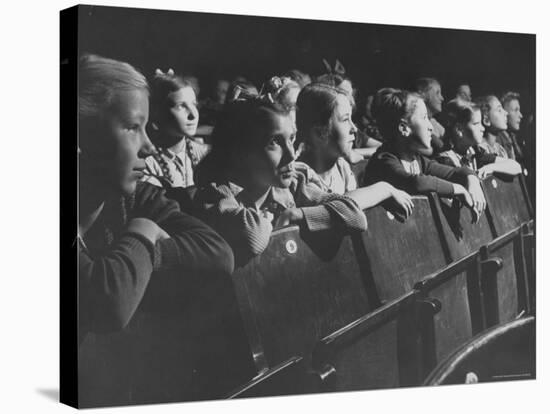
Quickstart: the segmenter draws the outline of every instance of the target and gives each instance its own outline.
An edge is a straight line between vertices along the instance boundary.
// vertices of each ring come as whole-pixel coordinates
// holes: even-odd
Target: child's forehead
[[[334,112],[341,114],[351,111],[352,108],[350,100],[346,95],[339,93],[336,99],[336,103]]]
[[[472,107],[471,120],[479,119],[480,121],[481,117],[481,109],[478,107],[474,107],[473,109]]]
[[[135,89],[134,90],[120,91],[114,94],[109,109],[112,114],[121,115],[128,117],[137,116],[141,116],[145,113],[148,113],[149,103],[149,95],[147,90]]]
[[[495,96],[489,98],[489,102],[488,103],[491,109],[494,109],[499,107],[502,106],[500,102]]]
[[[269,124],[269,130],[274,134],[278,134],[293,133],[295,129],[294,123],[292,121],[290,114],[284,113],[277,113],[271,112],[272,116],[268,117],[271,121]]]
[[[195,93],[192,87],[187,85],[182,87],[175,91],[170,92],[167,96],[169,100],[176,102],[181,101],[195,100],[196,98]]]
[[[428,91],[434,91],[442,89],[440,83],[436,81],[432,81],[429,85],[428,87]]]
[[[411,96],[409,99],[408,105],[410,105],[412,110],[410,111],[414,114],[423,114],[428,111],[427,110],[426,104],[422,98],[414,96]]]
[[[520,104],[518,99],[512,99],[508,101],[505,106],[511,108],[517,108],[521,105]]]

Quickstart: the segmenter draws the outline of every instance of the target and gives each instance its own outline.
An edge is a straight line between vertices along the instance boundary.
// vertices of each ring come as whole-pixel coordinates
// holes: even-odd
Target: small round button
[[[297,243],[293,240],[288,240],[285,245],[286,249],[289,254],[293,254],[296,253],[297,249]]]
[[[498,186],[497,181],[494,179],[492,179],[491,183],[494,188],[496,189]]]
[[[391,212],[387,211],[386,213],[389,219],[392,220],[395,218],[393,214]]]

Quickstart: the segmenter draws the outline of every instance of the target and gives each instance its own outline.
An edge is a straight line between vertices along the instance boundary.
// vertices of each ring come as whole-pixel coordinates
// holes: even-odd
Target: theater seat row
[[[532,212],[521,177],[509,182],[491,176],[482,183],[488,202],[487,212],[478,223],[473,224],[468,210],[452,200],[440,199],[434,195],[414,198],[414,214],[402,223],[395,214],[380,206],[366,211],[369,227],[365,233],[350,236],[333,232],[308,234],[293,226],[275,232],[266,251],[233,275],[233,282],[258,375],[254,381],[234,390],[230,396],[254,396],[263,374],[273,384],[285,384],[284,388],[261,386],[263,395],[365,389],[419,385],[436,365],[475,335],[495,325],[511,321],[524,314],[534,314],[533,258],[532,249]]]

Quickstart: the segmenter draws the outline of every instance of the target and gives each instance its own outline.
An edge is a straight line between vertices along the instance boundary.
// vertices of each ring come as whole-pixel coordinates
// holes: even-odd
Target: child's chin
[[[137,184],[137,181],[133,180],[129,182],[124,184],[120,187],[120,191],[123,196],[129,196],[133,194],[135,192]]]
[[[189,137],[193,137],[196,133],[197,129],[195,126],[194,128],[186,129],[183,130],[184,134]]]
[[[433,149],[431,146],[425,147],[427,146],[422,146],[418,148],[418,153],[419,153],[425,156],[431,156],[433,153]]]

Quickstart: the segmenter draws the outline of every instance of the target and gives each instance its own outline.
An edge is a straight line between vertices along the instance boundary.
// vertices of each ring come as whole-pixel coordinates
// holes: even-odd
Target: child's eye
[[[271,147],[276,147],[274,146],[278,145],[278,139],[276,138],[271,139],[268,143],[267,146],[273,148]]]
[[[126,129],[132,132],[137,132],[139,130],[140,126],[139,124],[135,124],[131,126]]]

